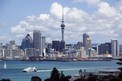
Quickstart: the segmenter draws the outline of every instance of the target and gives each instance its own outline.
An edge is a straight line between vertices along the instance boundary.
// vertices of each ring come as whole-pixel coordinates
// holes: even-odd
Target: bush
[[[36,76],[32,76],[31,79],[31,81],[42,81],[42,79],[40,77]]]
[[[1,80],[0,81],[12,81],[9,79],[3,79]]]

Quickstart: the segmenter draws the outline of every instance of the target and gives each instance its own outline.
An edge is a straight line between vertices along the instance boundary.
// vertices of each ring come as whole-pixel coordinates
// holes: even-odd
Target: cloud
[[[26,31],[25,28],[22,27],[26,25],[25,24],[21,24],[21,23],[15,27],[13,27],[11,28],[11,32],[17,34],[24,33]]]
[[[104,39],[104,42],[107,38],[107,40],[111,40],[113,38],[117,38],[121,36],[122,34],[121,32],[122,28],[121,19],[122,21],[122,14],[121,14],[119,9],[117,9],[117,6],[112,6],[108,3],[101,0],[76,0],[76,2],[86,2],[91,5],[93,5],[97,4],[97,10],[92,14],[90,14],[81,9],[79,9],[75,7],[69,8],[71,7],[64,7],[64,22],[66,26],[65,27],[65,41],[68,43],[82,41],[82,35],[83,33],[87,33],[93,38],[94,42],[98,42]],[[47,37],[47,42],[51,42],[53,40],[61,40],[61,29],[60,24],[61,26],[62,9],[62,5],[56,2],[55,2],[51,5],[50,9],[50,13],[48,14],[43,14],[37,15],[27,16],[27,18],[19,23],[18,25],[12,27],[11,30],[12,33],[16,34],[16,37],[21,38],[25,37],[28,32],[31,32],[31,35],[34,29],[38,29],[41,30],[42,35]],[[119,5],[118,6],[119,8]],[[96,37],[98,38],[95,38]],[[100,40],[97,40],[98,39]]]
[[[84,2],[91,6],[96,6],[103,0],[73,0],[74,2],[79,3],[79,2],[82,3]]]
[[[38,19],[45,21],[49,19],[49,15],[47,14],[40,14]]]
[[[66,16],[65,18],[67,22],[71,24],[72,23],[77,23],[82,22],[86,19],[88,18],[88,14],[82,10],[76,8],[72,8],[67,11]]]
[[[57,16],[55,17],[61,18],[61,14],[63,13],[61,13],[63,8],[62,5],[56,2],[54,3],[53,3],[50,9],[51,14],[54,16]]]
[[[119,2],[118,7],[121,12],[122,12],[122,0],[119,0]]]
[[[102,17],[113,17],[117,15],[117,10],[113,7],[109,5],[109,4],[105,2],[101,2],[99,5],[99,10],[98,8],[97,15],[98,15]]]

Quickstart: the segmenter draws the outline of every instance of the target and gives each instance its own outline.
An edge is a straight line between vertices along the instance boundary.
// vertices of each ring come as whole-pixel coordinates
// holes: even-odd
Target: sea
[[[82,70],[86,70],[86,72],[94,72],[98,71],[102,69],[116,69],[122,66],[119,66],[121,65],[115,64],[119,61],[117,60],[113,60],[109,61],[79,61],[69,62],[53,61],[0,61],[0,80],[4,78],[9,79],[11,79],[11,81],[31,81],[31,77],[34,76],[39,76],[42,80],[43,81],[45,80],[43,79],[49,78],[52,70],[55,66],[59,71],[59,72],[63,71],[63,72],[66,76],[69,75],[73,76],[78,73],[80,69]],[[22,72],[23,69],[28,67],[37,67],[35,68],[39,70],[36,72]],[[6,63],[7,67],[6,69],[3,68],[5,63]]]

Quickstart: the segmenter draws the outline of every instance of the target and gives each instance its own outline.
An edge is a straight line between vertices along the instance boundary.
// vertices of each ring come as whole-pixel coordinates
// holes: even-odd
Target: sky
[[[122,18],[122,0],[0,0],[0,43],[7,44],[5,43],[9,43],[10,40],[15,40],[18,45],[21,45],[22,39],[29,33],[32,37],[33,35],[33,30],[35,30],[39,29],[41,32],[42,36],[46,36],[46,42],[50,42],[53,40],[61,40],[61,27],[60,27],[62,19],[62,8],[64,12],[64,17],[65,29],[64,34],[65,34],[64,38],[67,44],[68,43],[73,43],[82,42],[82,34],[87,33],[90,37],[92,41],[92,43],[102,43],[109,42],[113,39],[117,39],[121,45],[122,43],[122,22],[121,24]]]

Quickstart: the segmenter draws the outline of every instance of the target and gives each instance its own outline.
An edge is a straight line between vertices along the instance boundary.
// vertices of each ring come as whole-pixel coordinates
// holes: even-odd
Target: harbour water
[[[8,78],[12,80],[13,81],[31,81],[31,77],[34,76],[38,76],[43,80],[50,77],[50,73],[54,66],[55,67],[60,71],[64,71],[62,72],[66,75],[70,75],[74,76],[72,75],[78,74],[79,69],[86,70],[88,72],[93,72],[97,71],[101,69],[115,69],[122,66],[116,64],[117,60],[113,60],[111,61],[81,61],[71,62],[67,62],[51,61],[0,61],[0,80],[4,78]],[[31,66],[35,66],[38,70],[38,72],[30,72],[26,73],[22,72],[23,69],[28,67]],[[6,63],[7,67],[8,68],[4,69],[4,63]]]

